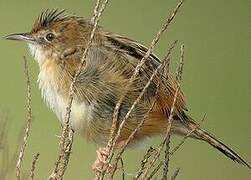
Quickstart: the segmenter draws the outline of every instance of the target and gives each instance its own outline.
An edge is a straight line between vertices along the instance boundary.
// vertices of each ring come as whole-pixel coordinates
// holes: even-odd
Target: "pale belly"
[[[50,109],[54,112],[61,123],[62,124],[64,123],[66,114],[66,110],[68,101],[68,97],[67,96],[63,97],[57,89],[53,86],[50,85],[52,84],[45,83],[39,79],[39,85],[41,90],[42,96]],[[72,107],[71,108],[70,121],[70,125],[72,129],[76,131],[85,130],[88,126],[88,122],[90,121],[92,112],[92,108],[84,102],[77,102],[77,101],[73,99]]]
[[[63,75],[58,70],[58,64],[51,59],[46,59],[47,55],[54,56],[49,52],[45,52],[40,49],[40,47],[33,44],[29,44],[29,46],[31,53],[38,62],[39,64],[40,72],[38,76],[38,80],[40,91],[41,89],[42,96],[45,101],[50,109],[54,112],[61,123],[63,124],[65,120],[67,104],[68,100],[68,95],[63,95],[62,90],[64,87],[61,82],[59,82]],[[73,100],[71,111],[70,122],[71,128],[77,131],[81,130],[85,130],[88,128],[88,124],[91,119],[92,113],[92,107],[84,102],[80,102]],[[60,87],[60,83],[62,87]]]

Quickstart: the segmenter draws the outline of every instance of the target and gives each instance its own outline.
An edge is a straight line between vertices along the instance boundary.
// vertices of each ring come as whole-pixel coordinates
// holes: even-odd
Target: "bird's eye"
[[[49,33],[45,36],[45,40],[49,41],[50,43],[55,37],[56,36],[52,33]]]

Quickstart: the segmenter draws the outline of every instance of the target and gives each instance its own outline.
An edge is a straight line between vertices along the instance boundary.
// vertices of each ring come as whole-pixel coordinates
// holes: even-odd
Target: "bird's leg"
[[[98,148],[100,149],[96,150],[96,155],[97,153],[96,159],[92,166],[92,169],[95,171],[100,172],[105,169],[109,170],[108,171],[108,172],[112,172],[113,168],[116,168],[112,166],[114,165],[108,164],[106,163],[108,162],[106,162],[109,155],[109,150],[106,148]],[[116,143],[116,148],[121,148],[125,142],[124,140],[120,141]]]
[[[96,151],[97,156],[95,161],[92,166],[92,168],[94,171],[98,171],[99,172],[103,170],[103,169],[107,169],[109,173],[111,170],[112,172],[112,166],[111,164],[107,164],[107,162],[106,161],[109,155],[109,150],[106,148],[100,148],[97,150]]]

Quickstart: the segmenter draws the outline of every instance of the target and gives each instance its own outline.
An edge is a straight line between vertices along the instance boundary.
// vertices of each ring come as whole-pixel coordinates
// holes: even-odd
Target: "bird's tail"
[[[194,121],[190,120],[188,120],[186,125],[188,129],[192,130],[195,129],[193,133],[193,137],[194,137],[198,139],[202,140],[206,142],[212,146],[217,149],[221,152],[226,156],[234,161],[244,165],[251,169],[251,166],[242,158],[239,155],[226,145],[214,137],[204,130],[199,127],[198,126]]]

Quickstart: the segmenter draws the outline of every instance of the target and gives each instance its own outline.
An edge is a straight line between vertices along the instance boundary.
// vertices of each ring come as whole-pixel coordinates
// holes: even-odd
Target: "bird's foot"
[[[96,172],[100,172],[104,170],[107,170],[108,172],[112,172],[113,168],[114,167],[110,164],[109,164],[106,162],[108,158],[109,154],[109,150],[106,148],[99,148],[96,152],[97,156],[95,161],[92,166],[92,169]]]

